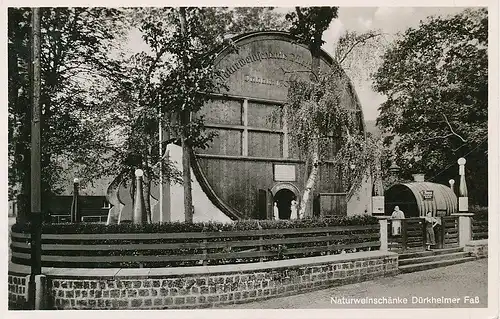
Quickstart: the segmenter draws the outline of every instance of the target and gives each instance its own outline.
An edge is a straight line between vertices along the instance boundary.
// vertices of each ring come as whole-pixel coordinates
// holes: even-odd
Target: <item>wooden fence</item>
[[[424,249],[425,233],[425,226],[423,218],[406,218],[401,220],[401,231],[400,235],[394,235],[392,232],[392,223],[395,221],[390,219],[388,221],[388,244],[389,250],[394,251],[419,250]]]
[[[474,240],[487,239],[488,237],[488,220],[477,220],[473,218],[472,219],[472,239]]]
[[[424,250],[426,246],[426,223],[424,218],[418,217],[414,218],[409,218],[401,219],[401,235],[393,235],[392,230],[392,224],[394,220],[388,219],[388,244],[389,250],[394,251],[401,252],[409,250],[413,251]],[[441,218],[441,225],[436,226],[434,231],[435,233],[436,245],[432,248],[449,248],[458,246],[458,218],[454,216],[445,216]]]
[[[454,216],[443,216],[441,221],[442,225],[439,229],[441,233],[439,237],[442,238],[441,243],[442,248],[448,248],[459,247],[458,221],[458,217]]]
[[[377,250],[380,246],[379,224],[358,226],[337,226],[314,228],[280,229],[271,229],[239,231],[177,233],[127,233],[93,234],[42,234],[42,267],[91,267],[95,268],[122,267],[168,267],[257,262],[290,258],[296,258],[365,250]],[[30,265],[30,234],[13,232],[11,236],[12,262]]]

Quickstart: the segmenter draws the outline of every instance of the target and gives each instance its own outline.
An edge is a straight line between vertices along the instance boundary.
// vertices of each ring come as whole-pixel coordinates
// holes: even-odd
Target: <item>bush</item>
[[[243,220],[231,223],[211,222],[199,222],[195,223],[175,222],[146,224],[140,225],[128,223],[124,223],[117,225],[109,225],[90,223],[61,223],[57,224],[45,223],[42,226],[42,232],[46,234],[96,234],[119,233],[169,233],[192,232],[242,231],[247,230],[270,229],[305,228],[310,228],[334,226],[363,225],[370,225],[379,223],[376,218],[368,215],[360,216],[338,217],[326,219],[277,220],[279,221],[267,220]],[[30,223],[17,223],[12,226],[12,232],[18,232],[25,233],[29,232]]]
[[[470,212],[474,213],[474,220],[479,220],[483,221],[484,220],[488,220],[488,207],[477,206],[473,206],[470,208]]]

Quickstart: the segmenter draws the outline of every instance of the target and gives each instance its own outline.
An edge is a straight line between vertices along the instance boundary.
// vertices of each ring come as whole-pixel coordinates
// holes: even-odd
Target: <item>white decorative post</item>
[[[372,215],[375,216],[384,216],[385,214],[385,201],[383,185],[382,180],[380,176],[380,167],[377,167],[377,171],[374,175],[373,187],[372,192]]]
[[[389,216],[377,216],[379,222],[380,228],[380,251],[388,251],[388,220]]]
[[[459,160],[458,158],[459,170],[460,179],[459,190],[459,212],[468,212],[468,195],[465,177],[465,166],[466,162],[465,158],[460,158]]]
[[[450,179],[449,181],[450,187],[453,192],[454,193],[455,193],[454,186],[455,182],[454,179]]]
[[[133,224],[142,224],[147,223],[147,218],[145,210],[145,206],[144,202],[142,182],[143,171],[140,169],[135,170],[136,182],[136,191],[134,204],[133,217]]]
[[[458,216],[459,236],[459,246],[464,248],[466,244],[470,242],[472,238],[471,225],[471,218],[473,214],[468,212],[468,196],[466,183],[465,178],[465,166],[466,162],[465,158],[461,158],[456,162],[459,164],[459,168],[460,182],[458,192],[459,200],[458,204],[459,208],[459,213],[452,215]]]

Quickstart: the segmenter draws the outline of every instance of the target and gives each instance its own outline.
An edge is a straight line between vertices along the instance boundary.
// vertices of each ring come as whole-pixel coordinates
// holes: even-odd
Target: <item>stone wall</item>
[[[24,309],[26,306],[28,291],[28,283],[29,277],[23,274],[17,275],[19,274],[13,274],[9,273],[8,278],[8,297],[9,309]]]
[[[52,298],[49,307],[53,309],[156,309],[179,308],[200,308],[211,307],[219,304],[240,303],[288,295],[350,283],[358,282],[397,273],[397,254],[374,251],[347,254],[250,264],[197,267],[155,269],[151,268],[119,270],[101,269],[96,276],[74,269],[47,273],[47,288]],[[108,276],[102,271],[109,271]]]
[[[488,257],[488,242],[487,238],[482,240],[475,240],[471,241],[465,245],[464,250],[465,252],[469,252],[473,257],[478,258],[484,258]]]

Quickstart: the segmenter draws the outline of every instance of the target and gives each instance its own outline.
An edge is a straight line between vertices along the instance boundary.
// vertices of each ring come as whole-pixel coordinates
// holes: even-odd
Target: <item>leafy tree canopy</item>
[[[484,204],[487,200],[487,183],[482,181],[487,181],[487,136],[488,84],[487,54],[488,38],[488,17],[486,9],[469,9],[450,17],[433,17],[423,22],[416,28],[410,28],[395,41],[383,56],[383,64],[374,75],[374,89],[387,96],[387,101],[381,105],[377,125],[385,131],[385,144],[394,146],[395,161],[401,168],[402,178],[408,178],[411,173],[424,172],[432,180],[446,184],[449,178],[456,178],[458,170],[456,162],[459,157],[467,158],[467,173],[469,188],[473,201]]]

